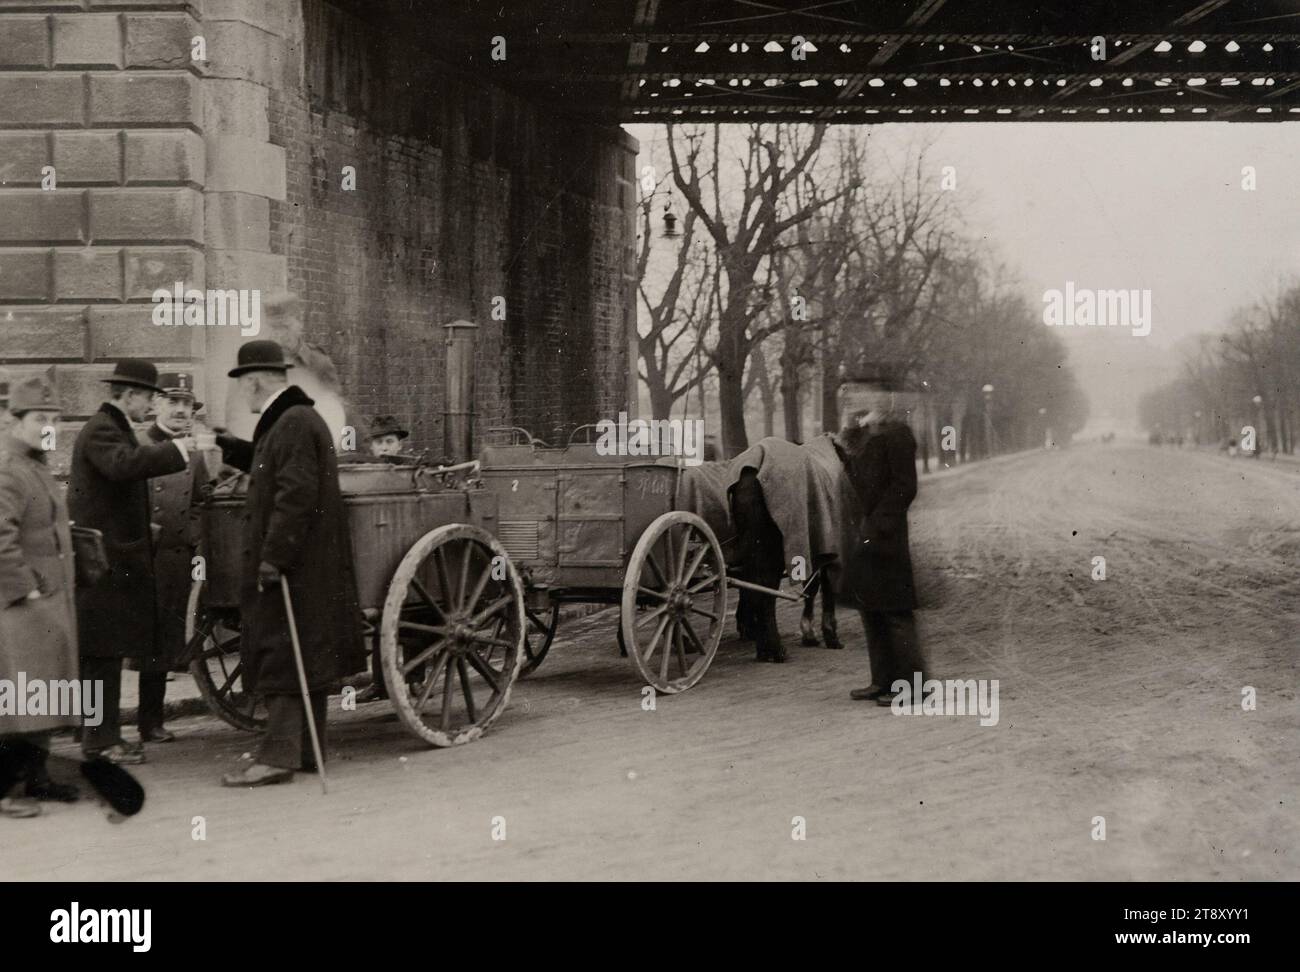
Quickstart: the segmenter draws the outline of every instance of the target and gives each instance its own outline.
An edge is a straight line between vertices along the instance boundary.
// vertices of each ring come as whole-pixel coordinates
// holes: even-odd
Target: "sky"
[[[968,233],[988,246],[990,255],[1006,264],[1032,301],[1041,307],[1044,292],[1073,282],[1079,288],[1151,290],[1151,335],[1139,339],[1126,329],[1058,328],[1070,347],[1072,363],[1091,400],[1093,415],[1128,421],[1140,392],[1176,374],[1178,343],[1195,334],[1223,330],[1234,310],[1274,291],[1280,280],[1300,278],[1300,123],[1164,122],[966,123],[873,126],[869,137],[892,147],[926,142],[936,181],[945,165],[955,167],[956,190]],[[626,126],[644,144],[663,136],[660,126]],[[1254,167],[1255,190],[1242,189],[1245,166]]]

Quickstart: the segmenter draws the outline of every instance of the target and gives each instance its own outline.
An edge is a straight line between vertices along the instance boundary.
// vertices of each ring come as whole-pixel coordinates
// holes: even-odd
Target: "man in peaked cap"
[[[13,683],[24,677],[30,682],[75,681],[78,677],[77,622],[73,599],[75,577],[68,515],[63,496],[47,465],[51,429],[56,429],[62,409],[47,381],[34,377],[15,386],[8,404],[10,419],[7,431],[0,433],[0,678]],[[41,812],[37,799],[76,800],[76,787],[53,783],[44,770],[50,731],[80,722],[76,712],[0,714],[0,766],[7,767],[9,784],[0,784],[0,816],[31,817]],[[5,794],[16,779],[26,779],[25,794]]]
[[[157,603],[157,618],[153,652],[143,654],[130,665],[139,671],[138,731],[142,742],[166,743],[176,738],[163,726],[167,674],[184,668],[186,616],[191,585],[192,561],[198,542],[198,515],[204,487],[212,479],[202,452],[193,451],[184,470],[149,480],[150,516],[157,530],[153,553]],[[155,421],[145,434],[149,442],[159,444],[192,434],[195,414],[203,405],[195,399],[193,375],[182,372],[168,372],[158,378],[162,391],[154,399]]]
[[[373,421],[369,433],[369,441],[370,451],[373,456],[396,456],[402,452],[402,441],[409,436],[409,431],[403,428],[394,415],[380,415]]]
[[[68,492],[68,509],[75,524],[102,531],[110,572],[97,585],[76,592],[82,678],[102,681],[104,714],[99,726],[83,726],[82,751],[88,756],[101,755],[114,763],[143,763],[143,747],[126,743],[120,735],[120,696],[122,659],[153,654],[156,650],[156,599],[148,479],[185,470],[196,443],[186,435],[165,442],[140,444],[130,424],[144,422],[160,390],[156,366],[144,360],[122,360],[107,379],[109,397],[81,429],[74,444]]]
[[[236,367],[230,371],[252,412],[261,414],[251,442],[224,435],[217,436],[226,462],[251,474],[246,500],[241,569],[242,676],[246,690],[265,699],[269,725],[251,766],[222,778],[226,786],[259,786],[290,781],[295,770],[315,768],[293,648],[280,584],[289,585],[312,712],[324,754],[326,704],[329,690],[338,678],[363,669],[365,657],[348,522],[339,483],[336,452],[329,428],[301,388],[289,384],[284,350],[274,341],[258,340],[240,346]]]

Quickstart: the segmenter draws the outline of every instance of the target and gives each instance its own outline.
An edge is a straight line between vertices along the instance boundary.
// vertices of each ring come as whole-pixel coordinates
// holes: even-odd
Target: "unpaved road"
[[[1261,462],[1117,444],[1021,457],[926,480],[913,514],[914,546],[934,606],[918,615],[935,676],[1000,680],[1000,721],[982,728],[977,718],[904,716],[847,698],[848,689],[867,682],[860,624],[846,611],[839,619],[849,651],[796,648],[785,666],[756,665],[747,646],[727,640],[702,684],[645,712],[631,666],[617,655],[608,611],[570,624],[540,672],[516,687],[510,709],[484,740],[452,750],[424,750],[380,704],[331,717],[331,794],[323,797],[312,778],[265,790],[222,790],[216,780],[250,748],[250,739],[207,717],[178,720],[179,743],[150,748],[151,762],[139,770],[150,795],[141,817],[113,827],[91,806],[55,806],[39,820],[1,822],[0,878],[185,880],[522,878],[907,879],[1300,879],[1300,705],[1300,474]],[[797,643],[795,610],[782,606],[782,630]],[[1106,557],[1106,580],[1091,580],[1094,556]],[[1257,690],[1257,709],[1242,711],[1244,686]],[[806,821],[806,840],[791,839],[795,816]],[[493,840],[493,818],[504,818],[506,840]],[[1105,818],[1106,840],[1092,839],[1097,816]],[[204,818],[206,840],[193,839],[196,816]]]

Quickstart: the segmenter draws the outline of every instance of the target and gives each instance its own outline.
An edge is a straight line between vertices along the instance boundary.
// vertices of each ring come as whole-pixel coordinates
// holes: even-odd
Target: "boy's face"
[[[391,433],[373,437],[370,441],[371,455],[378,456],[398,455],[401,451],[401,440],[398,435]]]
[[[39,410],[27,411],[21,418],[15,419],[11,434],[33,449],[43,449],[46,442],[46,429],[57,427],[61,412],[54,410]]]

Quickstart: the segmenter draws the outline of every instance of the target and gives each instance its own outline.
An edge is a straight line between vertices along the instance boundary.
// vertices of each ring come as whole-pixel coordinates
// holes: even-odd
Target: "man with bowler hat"
[[[240,346],[236,367],[230,371],[252,412],[261,414],[250,443],[224,434],[217,437],[226,462],[251,474],[245,504],[241,579],[242,657],[244,685],[265,700],[269,723],[252,765],[222,778],[225,786],[258,786],[291,781],[296,770],[316,768],[280,584],[287,584],[295,615],[312,712],[324,754],[327,694],[338,678],[364,668],[365,658],[348,523],[339,484],[337,459],[330,429],[301,388],[288,384],[285,352],[275,341],[257,340]]]
[[[109,397],[81,429],[73,447],[67,503],[72,520],[78,525],[102,531],[109,564],[109,573],[94,586],[76,591],[82,679],[102,681],[104,688],[104,716],[98,726],[83,726],[82,751],[88,756],[100,755],[116,763],[143,763],[143,746],[126,743],[120,735],[120,698],[122,659],[154,653],[156,632],[156,602],[148,478],[185,470],[195,440],[181,436],[164,443],[138,443],[131,422],[143,423],[151,408],[154,395],[160,392],[157,369],[151,362],[129,359],[118,362],[112,375],[102,380],[109,385]]]
[[[174,741],[175,736],[164,727],[164,705],[168,673],[185,668],[185,629],[192,574],[192,561],[198,541],[198,514],[204,488],[211,477],[203,454],[196,449],[190,456],[187,467],[180,472],[154,478],[149,483],[151,519],[158,531],[154,546],[154,568],[157,597],[157,625],[153,651],[133,660],[131,666],[139,671],[138,731],[141,741],[159,743]],[[155,421],[145,434],[150,443],[163,443],[193,434],[194,415],[203,405],[195,399],[193,375],[182,372],[168,372],[158,378],[162,391],[155,399]]]

